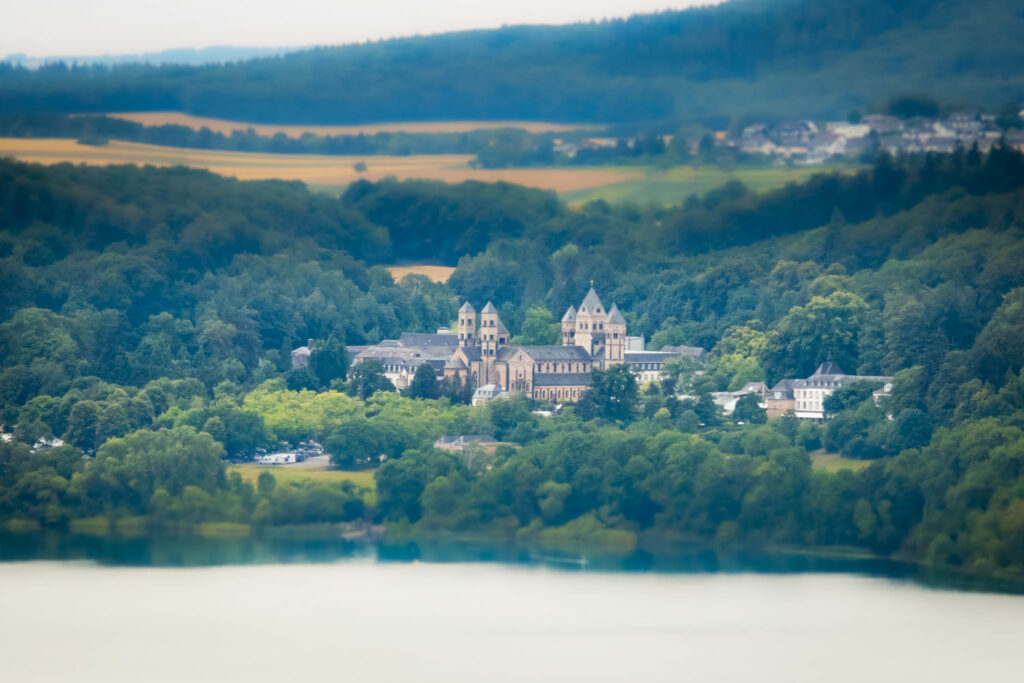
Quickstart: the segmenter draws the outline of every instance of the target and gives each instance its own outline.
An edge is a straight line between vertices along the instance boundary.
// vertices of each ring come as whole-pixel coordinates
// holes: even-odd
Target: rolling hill
[[[636,16],[628,19],[557,27],[520,26],[316,49],[236,63],[198,66],[177,65],[51,66],[33,71],[10,64],[0,65],[0,111],[179,111],[191,114],[267,123],[328,124],[415,120],[508,119],[589,122],[687,121],[722,122],[746,116],[840,116],[905,92],[924,93],[942,102],[994,106],[1024,97],[1023,5],[1011,0],[733,0],[720,6]]]

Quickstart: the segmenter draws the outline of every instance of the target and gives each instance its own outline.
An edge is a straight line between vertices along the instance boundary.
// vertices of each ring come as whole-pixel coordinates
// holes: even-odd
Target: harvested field
[[[391,274],[395,281],[400,281],[407,275],[411,274],[424,275],[435,282],[446,282],[454,271],[454,267],[426,265],[405,265],[401,266],[388,266],[387,269]]]
[[[280,132],[291,138],[300,138],[305,132],[320,136],[336,135],[371,135],[382,132],[429,133],[456,133],[501,128],[517,128],[532,133],[559,132],[597,127],[590,125],[561,124],[533,121],[458,121],[381,123],[352,125],[293,125],[257,124],[194,116],[179,112],[126,112],[106,114],[110,117],[133,121],[148,126],[156,126],[172,124],[186,126],[197,130],[205,127],[213,131],[229,135],[236,130],[244,132],[251,127],[258,135],[272,136]]]
[[[469,155],[368,156],[362,157],[234,152],[167,147],[117,141],[101,146],[82,145],[71,139],[0,138],[0,157],[7,156],[30,162],[49,164],[65,162],[99,165],[128,164],[167,166],[180,165],[210,170],[215,173],[244,180],[280,179],[301,181],[324,190],[339,189],[361,178],[373,181],[392,176],[400,180],[419,178],[454,183],[470,180],[489,182],[502,181],[564,193],[642,178],[642,173],[621,170],[572,168],[508,169],[474,169],[467,166],[473,157]],[[358,162],[366,163],[366,170],[360,174],[352,167]]]

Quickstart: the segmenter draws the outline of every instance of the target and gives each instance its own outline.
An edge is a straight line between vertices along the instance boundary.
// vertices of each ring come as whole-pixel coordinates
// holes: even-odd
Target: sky
[[[207,0],[0,0],[0,56],[23,53],[30,57],[132,54],[178,48],[219,46],[276,47],[342,44],[384,38],[525,23],[559,24],[710,4],[707,0]]]

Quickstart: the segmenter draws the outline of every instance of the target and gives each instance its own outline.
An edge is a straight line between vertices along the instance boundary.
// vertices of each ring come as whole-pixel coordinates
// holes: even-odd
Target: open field
[[[403,122],[350,125],[289,125],[259,124],[193,116],[184,112],[127,112],[105,114],[110,117],[136,122],[147,126],[180,125],[198,130],[204,127],[229,136],[235,130],[244,132],[249,129],[262,136],[271,136],[281,133],[292,138],[298,138],[307,132],[319,136],[360,135],[371,135],[382,132],[431,133],[455,133],[502,128],[517,128],[532,133],[541,133],[598,128],[593,125],[560,124],[535,121],[459,121]]]
[[[407,275],[411,274],[424,275],[435,282],[447,282],[455,268],[446,266],[420,265],[405,265],[399,266],[387,266],[387,269],[391,274],[395,281],[400,281]]]
[[[811,454],[812,462],[812,468],[817,471],[821,471],[833,473],[846,469],[856,472],[866,468],[870,465],[872,461],[866,460],[858,460],[845,458],[837,453],[825,453],[822,451],[818,451]]]
[[[389,176],[401,180],[419,178],[454,183],[470,180],[485,182],[502,181],[564,193],[642,178],[642,174],[631,170],[581,168],[497,169],[474,169],[469,167],[472,155],[367,156],[363,157],[235,152],[178,148],[117,141],[101,146],[82,145],[71,139],[0,138],[0,157],[8,156],[24,161],[48,164],[66,162],[97,165],[130,164],[166,166],[180,165],[210,170],[215,173],[244,180],[282,179],[302,181],[318,189],[336,192],[359,178],[375,181]],[[360,174],[352,168],[356,162],[366,163],[367,170]]]
[[[356,485],[369,489],[368,501],[372,502],[375,498],[376,493],[374,475],[377,470],[345,471],[322,468],[300,467],[285,465],[260,465],[252,463],[230,465],[227,470],[229,475],[233,472],[239,472],[244,480],[251,483],[255,486],[260,473],[264,471],[269,471],[279,483],[294,482],[313,480],[337,482],[350,481]]]
[[[738,180],[754,192],[763,192],[781,187],[791,182],[801,182],[816,174],[838,171],[853,172],[859,167],[851,165],[822,165],[807,167],[772,167],[724,169],[710,166],[697,167],[679,166],[664,170],[658,170],[652,167],[611,167],[619,170],[634,169],[643,174],[644,178],[636,178],[617,183],[567,192],[564,199],[574,205],[581,205],[589,201],[602,199],[611,203],[629,202],[639,204],[655,203],[662,204],[680,204],[692,195],[702,195],[721,186],[731,180]]]

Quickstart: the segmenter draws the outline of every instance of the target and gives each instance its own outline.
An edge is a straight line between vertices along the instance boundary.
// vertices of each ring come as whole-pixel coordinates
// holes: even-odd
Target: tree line
[[[0,307],[0,416],[15,440],[0,447],[0,516],[59,528],[81,518],[140,519],[158,527],[217,521],[257,524],[374,519],[424,532],[461,531],[501,534],[530,543],[634,543],[677,536],[729,543],[853,544],[933,563],[990,572],[1021,572],[1021,457],[1024,201],[1020,154],[1000,148],[991,153],[888,159],[861,174],[825,176],[763,196],[732,185],[672,208],[590,205],[571,211],[551,194],[504,185],[362,182],[338,199],[315,195],[294,183],[243,183],[185,169],[48,167],[0,163]],[[641,387],[621,369],[598,373],[585,400],[549,419],[532,414],[537,405],[520,398],[473,407],[423,381],[398,397],[373,366],[352,368],[347,347],[451,323],[459,299],[493,300],[520,343],[551,343],[558,313],[581,298],[592,278],[654,349],[669,343],[708,347],[708,364],[671,363],[661,384]],[[747,398],[728,419],[714,404],[711,392],[809,374],[829,353],[848,372],[895,375],[891,393],[876,404],[873,385],[849,385],[829,399],[825,427],[787,417],[771,420]],[[337,467],[377,467],[378,503],[370,507],[355,489],[247,483],[226,475],[224,459],[313,437],[325,444]],[[459,260],[447,286],[413,275],[397,283],[373,261],[428,252]],[[511,445],[493,452],[440,453],[431,446],[445,434],[489,434]],[[813,467],[822,447],[874,463],[862,471],[831,474]],[[290,350],[314,339],[308,371],[290,370]],[[61,436],[67,446],[31,453],[32,443]]]
[[[848,111],[885,100],[912,83],[927,95],[991,106],[1022,97],[1019,40],[1021,18],[1011,5],[1000,0],[931,2],[927,0],[788,0],[784,2],[731,2],[716,6],[559,27],[522,26],[313,49],[280,56],[205,66],[131,64],[107,67],[58,63],[31,70],[8,64],[0,66],[0,111],[90,113],[118,111],[173,111],[264,123],[353,123],[414,120],[546,120],[607,123],[665,120],[714,122],[719,128],[742,116],[845,116]],[[891,45],[908,46],[897,61],[891,60]]]

